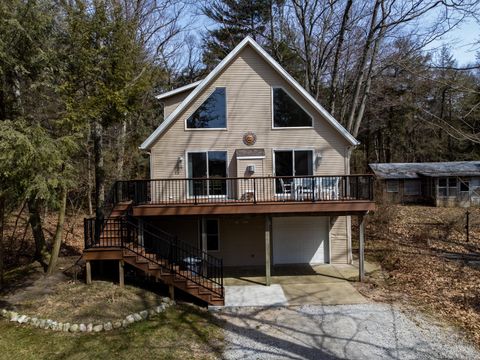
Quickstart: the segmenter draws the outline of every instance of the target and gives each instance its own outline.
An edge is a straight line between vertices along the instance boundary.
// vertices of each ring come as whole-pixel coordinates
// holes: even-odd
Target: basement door
[[[311,216],[303,217],[275,217],[272,219],[273,251],[273,264],[316,264],[327,263],[329,260],[329,217]]]

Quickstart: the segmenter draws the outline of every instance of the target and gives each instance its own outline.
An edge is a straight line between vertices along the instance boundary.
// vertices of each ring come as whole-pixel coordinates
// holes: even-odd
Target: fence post
[[[467,209],[466,214],[466,227],[465,225],[466,233],[466,242],[469,242],[469,217],[470,213]]]

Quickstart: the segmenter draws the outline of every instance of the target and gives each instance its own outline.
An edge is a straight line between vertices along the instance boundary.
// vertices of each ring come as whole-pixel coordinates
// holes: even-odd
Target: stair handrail
[[[197,272],[192,270],[181,272],[174,268],[184,266],[183,259],[199,257],[195,253],[187,250],[188,247],[195,248],[186,243],[182,242],[182,245],[188,245],[183,248],[179,245],[180,243],[174,235],[174,240],[165,239],[158,235],[144,228],[143,234],[147,233],[152,237],[156,238],[155,245],[153,250],[156,250],[155,255],[160,255],[161,259],[169,258],[168,266],[154,258],[146,256],[146,249],[143,243],[138,245],[138,236],[133,236],[137,241],[135,245],[145,250],[145,256],[142,252],[127,246],[125,242],[133,242],[131,236],[131,232],[127,231],[127,237],[126,239],[122,230],[120,234],[122,248],[128,249],[137,255],[155,263],[155,264],[168,270],[172,273],[194,283],[211,291],[223,298],[224,294],[223,275],[223,260],[210,255],[201,259],[203,263],[206,262],[207,267],[206,271]],[[115,220],[123,222],[134,228],[135,232],[139,230],[139,226],[125,217],[121,217]],[[161,254],[160,247],[165,244],[169,249],[169,256],[165,256],[165,254]],[[208,276],[208,270],[212,268],[207,265],[209,264],[218,269],[214,274],[215,276]],[[209,281],[214,286],[206,286]],[[162,230],[161,233],[169,234]],[[205,264],[200,265],[205,267]],[[187,276],[188,273],[192,276]]]

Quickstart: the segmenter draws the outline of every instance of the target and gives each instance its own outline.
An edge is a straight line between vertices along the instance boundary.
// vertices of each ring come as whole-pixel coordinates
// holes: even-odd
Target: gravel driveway
[[[419,315],[407,315],[397,308],[388,304],[370,303],[372,304],[327,306],[309,305],[294,307],[263,307],[223,308],[214,314],[225,321],[226,341],[225,358],[230,359],[401,359],[470,359],[480,358],[480,353],[472,346],[463,341],[453,329],[443,327]]]

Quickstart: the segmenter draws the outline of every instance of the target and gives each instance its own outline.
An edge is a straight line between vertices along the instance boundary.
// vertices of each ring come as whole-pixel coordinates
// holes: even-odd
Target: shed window
[[[463,192],[469,192],[470,186],[469,181],[467,180],[460,180],[460,191]]]
[[[407,195],[420,195],[421,193],[421,182],[417,180],[405,180],[404,185],[404,194]]]
[[[199,107],[187,120],[187,128],[192,129],[226,129],[226,89],[223,87],[218,87]]]
[[[313,122],[312,117],[284,90],[281,88],[273,88],[273,123],[275,128],[292,127],[313,127]]]
[[[457,196],[458,192],[458,186],[457,179],[455,178],[439,178],[438,181],[438,196],[441,197],[448,197],[452,196],[453,197]]]
[[[387,192],[390,193],[398,193],[399,191],[399,181],[397,180],[387,180],[386,186],[387,188]]]

